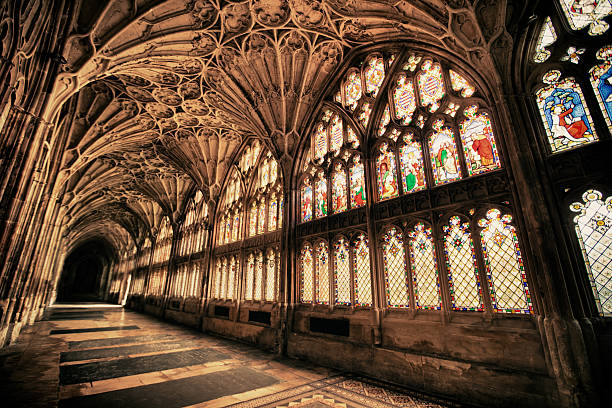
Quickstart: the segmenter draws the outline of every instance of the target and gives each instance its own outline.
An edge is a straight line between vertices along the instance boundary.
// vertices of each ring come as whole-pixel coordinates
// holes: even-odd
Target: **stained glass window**
[[[465,98],[471,97],[475,93],[475,88],[462,76],[454,70],[449,70],[449,74],[453,91],[460,92],[460,95]]]
[[[515,229],[510,223],[513,218],[509,215],[501,216],[501,212],[497,209],[491,209],[487,213],[485,218],[479,220],[478,225],[483,228],[480,233],[484,259],[488,277],[491,295],[492,307],[496,312],[517,313],[532,313],[532,306],[517,235]]]
[[[500,167],[498,154],[492,127],[489,117],[485,112],[479,113],[477,105],[471,105],[464,110],[464,114],[467,118],[460,123],[459,128],[460,135],[463,143],[464,153],[469,175],[477,174],[496,169]]]
[[[275,297],[275,271],[276,259],[274,250],[269,250],[267,254],[266,280],[265,301],[274,301]]]
[[[245,279],[245,300],[253,300],[253,287],[255,268],[255,259],[254,254],[250,253],[247,259],[247,265]]]
[[[353,148],[357,148],[359,145],[359,141],[355,132],[351,126],[347,126],[347,141],[353,145]]]
[[[303,222],[312,220],[312,188],[308,179],[306,179],[302,188],[301,195],[301,218]]]
[[[217,264],[214,291],[214,297],[218,299],[220,299],[222,295],[222,273],[223,275],[222,263],[221,259],[217,259]]]
[[[234,215],[233,227],[232,232],[232,241],[234,241],[234,242],[238,240],[240,236],[240,215],[237,211]]]
[[[409,307],[408,278],[406,267],[405,251],[402,234],[397,228],[393,227],[383,235],[383,242],[382,246],[386,288],[387,305],[390,307],[405,308]]]
[[[572,77],[560,80],[561,72],[553,69],[544,75],[543,80],[547,85],[536,92],[536,99],[546,131],[551,149],[553,153],[565,150],[597,140],[592,124],[590,114],[580,87]]]
[[[367,127],[372,110],[372,109],[369,102],[368,103],[364,103],[358,116],[358,118],[364,129],[367,128]]]
[[[225,231],[226,225],[225,221],[222,218],[222,220],[219,227],[219,233],[218,244],[220,245],[224,244]]]
[[[551,56],[551,52],[545,48],[551,45],[556,41],[557,37],[556,32],[553,25],[550,17],[547,17],[544,22],[537,40],[536,48],[535,53],[533,57],[534,62],[541,63],[545,61]]]
[[[389,106],[387,105],[384,110],[380,122],[378,129],[378,136],[382,136],[385,134],[387,127],[389,124],[391,119],[390,114]]]
[[[339,238],[334,245],[334,272],[335,304],[350,305],[351,303],[351,280],[350,271],[349,248],[348,241],[344,238]]]
[[[269,209],[268,230],[272,231],[276,230],[277,226],[277,198],[275,194],[273,194],[271,198]]]
[[[446,234],[444,238],[444,246],[447,268],[449,276],[450,290],[452,306],[454,310],[473,311],[483,311],[481,285],[478,276],[478,270],[470,231],[468,223],[462,223],[458,216],[452,216],[449,220],[449,225],[444,226],[443,230]]]
[[[351,207],[354,208],[364,206],[366,202],[365,182],[364,167],[360,160],[360,157],[357,155],[353,157],[353,163],[349,171],[350,178],[351,198]]]
[[[319,174],[319,178],[316,180],[315,201],[316,206],[315,213],[317,218],[323,217],[327,215],[328,208],[327,205],[327,181],[323,174]]]
[[[612,46],[605,46],[596,53],[597,58],[603,61],[602,63],[594,67],[589,71],[590,75],[590,79],[596,96],[605,119],[609,127],[612,128],[612,50]]]
[[[574,219],[575,228],[582,251],[587,272],[599,312],[602,316],[612,316],[612,196],[607,197],[603,202],[603,194],[596,190],[588,190],[582,196],[583,202],[576,202],[569,206],[571,210],[578,213]]]
[[[410,253],[415,295],[415,302],[418,309],[441,309],[441,301],[435,249],[430,227],[426,227],[423,223],[419,223],[409,232],[410,246]]]
[[[234,289],[235,279],[237,275],[237,262],[235,257],[231,257],[230,265],[228,273],[227,294],[227,298],[230,299],[234,299]]]
[[[317,245],[316,250],[316,303],[321,304],[329,304],[329,251],[327,243],[321,240]]]
[[[435,184],[442,184],[454,181],[461,178],[461,174],[459,164],[459,160],[454,137],[453,132],[449,127],[445,127],[443,120],[440,119],[435,121],[432,125],[434,132],[429,138],[429,147]]]
[[[282,228],[283,217],[284,203],[284,197],[281,196],[280,199],[279,204],[278,221],[277,219],[278,228]]]
[[[398,196],[395,159],[393,152],[388,150],[388,146],[387,143],[383,143],[380,148],[380,152],[376,160],[378,187],[379,196],[381,200],[396,197]]]
[[[255,236],[257,232],[257,205],[254,201],[251,205],[249,216],[249,236]]]
[[[231,226],[232,222],[231,216],[227,216],[226,219],[225,238],[225,243],[230,243],[231,241],[231,236],[232,230]]]
[[[328,150],[328,142],[327,135],[325,127],[323,123],[319,123],[316,128],[314,136],[314,147],[315,145],[314,157],[317,159],[323,158]]]
[[[343,144],[343,125],[342,120],[339,115],[335,114],[332,118],[330,128],[330,151],[335,152],[339,151]]]
[[[254,297],[253,295],[254,300],[262,300],[263,292],[263,281],[264,277],[263,273],[264,265],[263,253],[261,252],[256,253],[255,270]]]
[[[409,132],[404,137],[404,143],[400,148],[399,153],[399,157],[403,189],[404,193],[408,193],[422,190],[426,188],[426,184],[423,163],[421,146],[420,142],[415,141],[413,134]]]
[[[393,92],[393,99],[396,117],[400,120],[402,124],[406,125],[410,123],[417,106],[413,86],[413,82],[405,74],[401,74],[397,81],[397,85]]]
[[[435,112],[440,106],[440,101],[445,95],[445,91],[441,65],[428,59],[423,62],[420,72],[417,77],[417,80],[421,104],[424,106],[429,106],[429,112]]]
[[[228,268],[227,259],[223,258],[222,270],[221,277],[220,298],[224,298],[223,299],[227,298],[227,284],[228,278],[227,280]]]
[[[368,240],[365,234],[361,233],[354,242],[353,249],[353,262],[355,282],[354,281],[355,288],[354,293],[355,299],[354,301],[356,306],[368,306],[372,305],[371,276],[369,250]]]
[[[346,79],[345,86],[344,86],[346,106],[352,111],[357,107],[358,102],[362,96],[362,92],[361,75],[356,71],[352,71],[354,72],[349,73]]]
[[[364,71],[365,78],[366,92],[376,97],[384,79],[385,75],[385,71],[384,62],[383,58],[379,57],[371,57],[368,61],[366,67]]]
[[[261,234],[265,232],[265,228],[266,210],[266,206],[265,202],[261,202],[259,206],[258,215],[258,233]]]
[[[313,249],[308,243],[302,247],[300,259],[301,269],[301,274],[300,297],[303,303],[313,303],[313,288],[314,270]]]
[[[338,164],[332,176],[332,209],[334,213],[341,212],[347,210],[348,206],[347,201],[347,188],[346,173],[343,167],[339,164]]]
[[[602,19],[612,13],[612,0],[560,0],[561,6],[570,25],[573,30],[579,30],[588,26],[588,33],[593,36],[600,35],[607,31],[610,26]]]

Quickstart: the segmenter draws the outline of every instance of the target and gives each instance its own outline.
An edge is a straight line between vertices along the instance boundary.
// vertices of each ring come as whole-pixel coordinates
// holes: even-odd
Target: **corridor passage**
[[[459,406],[383,384],[294,360],[282,359],[253,347],[209,335],[107,304],[63,304],[50,308],[45,319],[24,330],[16,344],[0,351],[0,390],[5,406],[78,408],[99,407],[117,408],[123,407],[167,408],[192,406],[197,407],[394,407],[431,408]]]

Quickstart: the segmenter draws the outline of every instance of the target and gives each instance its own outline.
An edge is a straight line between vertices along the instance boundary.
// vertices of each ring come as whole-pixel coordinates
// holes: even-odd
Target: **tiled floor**
[[[412,392],[294,360],[282,359],[249,346],[210,336],[147,316],[108,305],[58,305],[51,309],[47,320],[39,322],[25,330],[16,344],[0,351],[0,405],[15,407],[139,407],[154,408],[191,407],[304,407],[312,408],[335,407],[412,407],[417,408],[458,406],[431,399]]]

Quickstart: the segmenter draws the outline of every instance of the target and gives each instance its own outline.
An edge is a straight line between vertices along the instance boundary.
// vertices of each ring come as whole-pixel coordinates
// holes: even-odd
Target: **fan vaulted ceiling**
[[[244,139],[256,136],[286,164],[292,160],[309,116],[330,78],[353,48],[379,41],[402,40],[429,44],[479,67],[491,63],[486,58],[493,42],[503,35],[504,10],[498,1],[377,0],[253,0],[231,1],[207,0],[115,0],[105,3],[80,0],[63,55],[67,62],[58,78],[46,116],[55,124],[54,143],[62,143],[64,151],[57,188],[70,220],[67,231],[72,243],[97,235],[105,235],[119,247],[126,247],[131,235],[137,243],[152,231],[154,235],[163,214],[179,220],[190,195],[199,188],[209,202],[214,203],[235,153]]]

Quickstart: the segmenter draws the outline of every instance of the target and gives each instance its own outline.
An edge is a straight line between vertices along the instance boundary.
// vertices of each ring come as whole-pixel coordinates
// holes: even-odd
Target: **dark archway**
[[[75,248],[66,258],[58,288],[58,301],[98,301],[103,300],[103,295],[106,290],[108,272],[115,257],[113,248],[106,240],[98,239],[93,239],[82,244]]]

